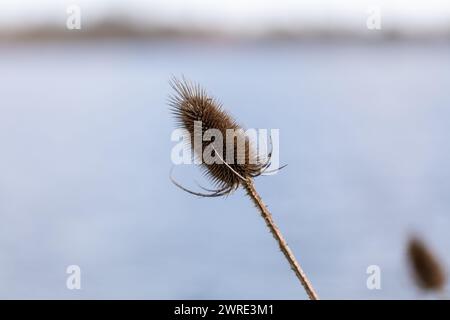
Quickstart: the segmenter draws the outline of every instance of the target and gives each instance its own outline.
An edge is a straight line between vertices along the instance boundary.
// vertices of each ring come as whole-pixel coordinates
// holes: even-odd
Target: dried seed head
[[[222,192],[218,195],[226,194],[238,188],[243,179],[248,179],[260,175],[265,165],[259,161],[251,142],[244,131],[228,113],[224,111],[221,104],[214,98],[209,96],[199,85],[190,83],[184,79],[182,81],[172,78],[171,85],[175,91],[175,95],[170,96],[169,104],[179,127],[186,129],[190,136],[191,145],[197,158],[202,160],[202,165],[206,174],[218,188],[218,191]],[[208,129],[215,129],[222,134],[222,146],[218,145],[219,141],[204,141],[203,136]],[[205,160],[205,149],[208,153],[212,148],[206,149],[212,144],[219,148],[214,148],[211,154],[213,157],[217,151],[223,162],[221,163],[212,163]],[[228,129],[233,130],[234,134],[227,142],[227,137],[229,133]],[[196,140],[202,143],[197,148],[193,145]],[[202,131],[198,129],[198,122],[201,122]],[[245,150],[238,150],[242,145]],[[227,155],[231,154],[231,162]],[[229,148],[234,148],[230,154]],[[245,142],[240,144],[238,141]]]
[[[409,260],[417,285],[424,290],[432,290],[439,291],[445,286],[446,280],[446,276],[443,268],[439,262],[433,254],[420,239],[414,237],[410,239],[408,246],[408,254]]]

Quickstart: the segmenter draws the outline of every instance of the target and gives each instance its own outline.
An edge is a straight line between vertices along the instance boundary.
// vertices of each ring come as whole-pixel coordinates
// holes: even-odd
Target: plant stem
[[[313,288],[306,275],[300,266],[296,259],[294,255],[288,246],[287,243],[273,220],[272,216],[263,202],[256,190],[252,179],[247,179],[244,183],[244,187],[248,195],[252,200],[255,205],[259,210],[269,229],[272,234],[277,241],[282,252],[288,261],[292,269],[301,283],[310,299],[313,300],[318,300],[319,298]]]

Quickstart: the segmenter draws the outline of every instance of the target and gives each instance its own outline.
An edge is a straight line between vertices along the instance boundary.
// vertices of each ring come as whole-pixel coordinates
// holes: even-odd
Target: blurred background
[[[447,267],[449,263],[450,157],[448,142],[450,135],[450,3],[446,1],[374,1],[291,0],[274,1],[140,0],[121,1],[1,0],[0,13],[0,298],[203,299],[302,299],[306,297],[261,218],[242,191],[224,199],[200,199],[179,190],[169,182],[172,142],[169,137],[175,126],[167,106],[170,77],[183,75],[205,86],[246,128],[280,128],[280,161],[289,165],[278,174],[257,179],[256,185],[320,296],[326,299],[411,299],[427,297],[417,291],[410,277],[405,252],[407,239],[413,231],[423,237]],[[207,185],[197,167],[177,166],[174,174],[182,184],[194,188],[196,179]],[[66,267],[77,264],[81,269],[81,290],[66,289]],[[381,290],[368,290],[366,269],[373,264],[381,268]],[[80,30],[74,21],[79,12]]]

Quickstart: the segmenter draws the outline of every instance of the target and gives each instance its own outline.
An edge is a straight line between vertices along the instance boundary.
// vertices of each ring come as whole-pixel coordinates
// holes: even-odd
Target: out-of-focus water
[[[0,46],[0,298],[238,298],[297,299],[306,297],[261,218],[241,190],[225,199],[198,199],[179,190],[169,182],[171,134],[174,125],[166,105],[170,76],[183,74],[207,87],[247,127],[280,129],[280,161],[289,165],[278,174],[256,180],[257,186],[321,298],[422,298],[411,283],[405,259],[405,243],[412,230],[422,235],[446,264],[450,266],[450,168],[449,138],[450,134],[450,44],[367,44],[273,43],[259,44],[141,43],[138,42]],[[82,290],[66,289],[67,265],[80,265]],[[367,290],[367,266],[378,265],[381,269],[381,290]],[[199,168],[176,167],[177,178],[190,187],[200,175]]]

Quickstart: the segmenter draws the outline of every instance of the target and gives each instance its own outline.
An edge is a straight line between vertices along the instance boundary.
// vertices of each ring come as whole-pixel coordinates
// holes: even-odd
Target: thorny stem
[[[246,179],[243,185],[248,195],[252,200],[255,205],[259,210],[269,229],[272,234],[277,241],[282,252],[288,261],[292,269],[301,283],[310,299],[313,300],[318,300],[319,298],[304,272],[300,266],[293,253],[288,246],[286,241],[282,235],[280,231],[273,220],[272,216],[263,202],[256,190],[252,179]]]

